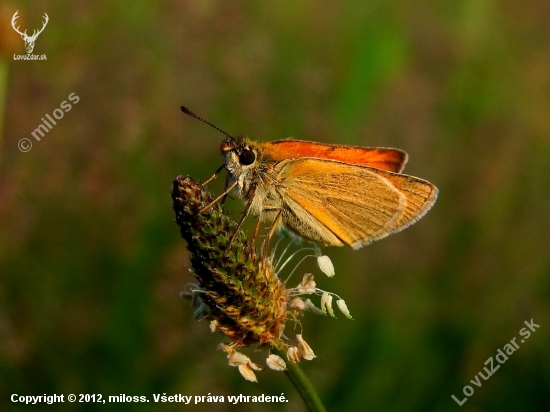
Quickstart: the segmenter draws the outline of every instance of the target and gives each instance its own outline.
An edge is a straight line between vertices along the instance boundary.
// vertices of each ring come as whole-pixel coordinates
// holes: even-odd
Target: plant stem
[[[299,366],[298,364],[288,361],[287,364],[286,374],[300,394],[307,408],[311,412],[325,412],[326,410],[319,397],[315,389],[310,381]],[[276,349],[277,348],[272,347],[273,352],[282,358],[286,358],[286,355],[285,351]]]

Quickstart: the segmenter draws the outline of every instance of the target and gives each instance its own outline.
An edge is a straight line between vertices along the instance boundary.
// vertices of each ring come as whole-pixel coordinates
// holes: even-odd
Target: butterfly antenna
[[[233,137],[226,132],[209,122],[204,119],[196,114],[185,107],[181,106],[181,111],[191,117],[201,121],[212,127],[222,133],[228,137],[233,138]]]

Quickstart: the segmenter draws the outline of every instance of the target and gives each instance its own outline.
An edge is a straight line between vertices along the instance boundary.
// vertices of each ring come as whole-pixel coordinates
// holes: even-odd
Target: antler
[[[26,29],[24,33],[23,33],[19,30],[19,26],[15,26],[17,18],[19,17],[18,15],[18,11],[15,11],[17,12],[13,15],[12,22],[12,26],[16,32],[20,34],[22,36],[27,36],[26,31]]]
[[[47,14],[45,12],[44,15],[45,20],[42,27],[39,31],[35,30],[34,29],[33,34],[31,37],[32,39],[36,39],[41,32],[43,31],[49,20],[49,18]]]

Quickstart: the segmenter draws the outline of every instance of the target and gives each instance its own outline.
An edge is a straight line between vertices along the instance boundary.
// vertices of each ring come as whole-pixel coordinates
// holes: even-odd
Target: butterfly
[[[406,152],[391,148],[373,148],[321,143],[290,139],[267,142],[256,142],[244,137],[233,137],[182,106],[183,112],[208,124],[227,135],[220,147],[223,164],[205,184],[215,178],[224,168],[227,172],[226,189],[212,204],[233,191],[245,202],[245,210],[238,228],[250,213],[259,216],[260,221],[272,223],[268,239],[279,228],[283,227],[302,238],[328,246],[340,246],[347,245],[357,249],[404,229],[422,218],[436,201],[438,189],[428,181],[401,173],[408,159]]]

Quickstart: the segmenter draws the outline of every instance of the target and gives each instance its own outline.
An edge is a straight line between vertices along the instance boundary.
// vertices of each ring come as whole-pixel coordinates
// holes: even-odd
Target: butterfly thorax
[[[228,138],[222,144],[221,149],[221,153],[224,159],[224,165],[227,171],[227,186],[230,186],[236,182],[235,192],[245,203],[252,202],[251,209],[252,213],[265,218],[264,209],[277,209],[281,208],[282,200],[275,189],[278,185],[275,180],[276,176],[269,172],[273,167],[275,162],[263,158],[262,153],[262,149],[260,145],[244,137]]]

